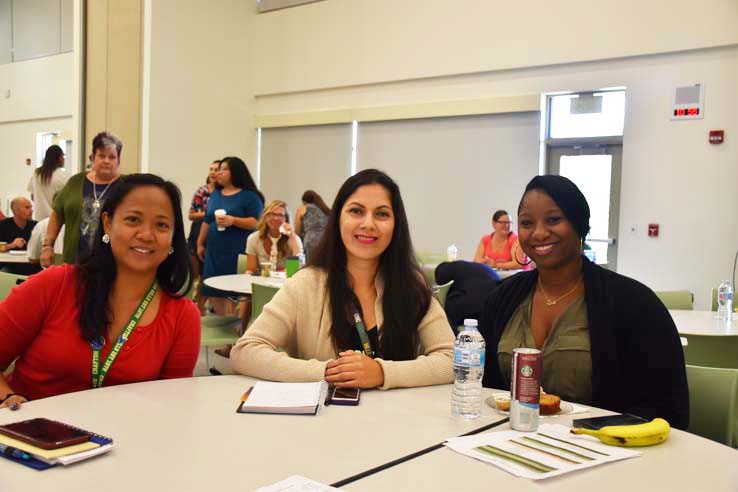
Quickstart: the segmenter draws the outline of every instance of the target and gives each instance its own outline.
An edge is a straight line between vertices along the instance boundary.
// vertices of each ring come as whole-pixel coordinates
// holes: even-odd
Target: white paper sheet
[[[596,439],[589,436],[579,436],[571,434],[569,427],[558,424],[542,424],[536,432],[500,431],[448,439],[445,444],[450,449],[500,468],[516,476],[537,480],[544,479],[611,462],[640,456],[642,453],[629,449],[604,445]],[[507,459],[491,455],[476,449],[485,445],[490,445],[556,469],[548,472],[538,472]],[[533,438],[594,459],[587,460],[570,453],[538,444],[527,440],[522,437]],[[571,463],[548,454],[512,443],[511,440],[517,441],[577,462],[578,464]],[[541,436],[541,434],[546,434],[589,449],[590,451]]]
[[[338,491],[342,490],[309,479],[298,475],[294,475],[290,477],[274,484],[259,488],[254,492],[317,492]]]

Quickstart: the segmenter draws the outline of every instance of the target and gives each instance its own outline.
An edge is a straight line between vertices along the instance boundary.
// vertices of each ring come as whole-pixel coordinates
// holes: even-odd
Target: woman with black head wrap
[[[689,418],[688,390],[683,354],[677,330],[666,308],[649,288],[634,280],[592,264],[583,254],[583,242],[589,230],[590,211],[586,199],[576,185],[565,177],[548,175],[534,177],[527,186],[518,208],[519,239],[521,248],[537,266],[536,270],[520,273],[503,282],[487,299],[479,327],[486,340],[485,386],[508,389],[510,384],[512,351],[520,347],[539,348],[543,354],[542,384],[545,391],[559,395],[562,399],[592,405],[614,411],[632,413],[646,418],[663,417],[674,427],[686,429]]]

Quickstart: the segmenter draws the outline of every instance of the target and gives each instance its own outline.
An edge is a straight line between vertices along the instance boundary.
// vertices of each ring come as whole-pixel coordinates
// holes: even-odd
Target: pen
[[[0,443],[0,453],[6,456],[12,457],[17,459],[28,460],[32,457],[27,453],[21,450]]]

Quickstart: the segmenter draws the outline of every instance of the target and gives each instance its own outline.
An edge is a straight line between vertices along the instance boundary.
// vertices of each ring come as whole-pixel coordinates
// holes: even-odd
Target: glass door
[[[616,270],[617,260],[617,242],[620,188],[622,145],[606,144],[593,144],[589,145],[572,145],[548,146],[548,173],[564,176],[572,180],[580,189],[586,198],[590,208],[590,222],[591,230],[585,242],[585,254],[598,264],[612,270]]]

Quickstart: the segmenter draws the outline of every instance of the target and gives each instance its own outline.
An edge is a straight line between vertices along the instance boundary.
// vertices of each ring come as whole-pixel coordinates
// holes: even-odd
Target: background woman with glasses
[[[519,269],[528,264],[528,262],[518,243],[518,236],[511,230],[512,222],[508,213],[504,210],[497,210],[493,215],[492,221],[493,231],[491,234],[482,236],[474,256],[474,262],[482,263],[497,269]]]
[[[285,202],[280,200],[274,200],[267,205],[257,227],[257,232],[249,236],[246,243],[247,265],[247,272],[252,273],[259,271],[259,263],[270,262],[272,257],[276,258],[276,265],[271,265],[274,270],[283,270],[285,266],[285,261],[288,256],[297,256],[303,251],[302,241],[289,224],[289,216]]]

